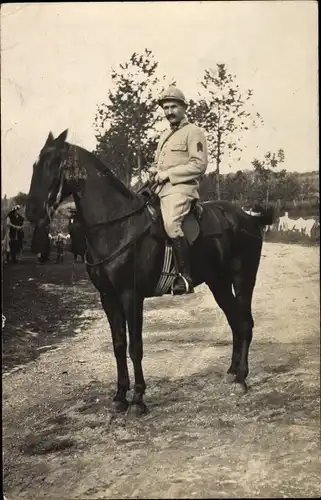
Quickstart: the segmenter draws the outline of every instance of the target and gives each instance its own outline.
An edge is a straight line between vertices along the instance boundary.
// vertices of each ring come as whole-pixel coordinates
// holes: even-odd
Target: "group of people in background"
[[[85,237],[82,231],[79,221],[74,216],[69,219],[68,235],[61,232],[51,233],[49,224],[41,226],[34,227],[32,236],[31,247],[31,252],[36,255],[38,264],[43,264],[51,260],[50,257],[53,245],[55,248],[55,260],[56,264],[64,262],[64,257],[66,245],[70,243],[68,249],[74,254],[74,262],[77,263],[77,257],[79,254],[83,263],[85,259],[86,243]],[[23,231],[24,218],[20,212],[21,207],[16,204],[8,213],[6,219],[6,225],[2,242],[2,250],[5,262],[18,263],[18,256],[22,254],[24,239],[24,229]]]
[[[70,237],[69,235],[65,235],[60,232],[54,236],[50,232],[49,225],[45,226],[36,226],[34,230],[31,245],[31,249],[32,253],[36,254],[38,263],[44,263],[50,260],[50,256],[52,243],[55,245],[56,251],[56,263],[60,263],[64,261],[64,253],[66,242]]]

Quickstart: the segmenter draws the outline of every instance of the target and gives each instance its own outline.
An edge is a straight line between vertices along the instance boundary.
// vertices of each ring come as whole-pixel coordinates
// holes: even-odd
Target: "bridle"
[[[59,181],[50,189],[47,200],[45,203],[45,209],[50,223],[51,223],[53,214],[59,205],[61,201],[65,177],[66,169],[70,161],[69,151],[66,151],[66,154],[62,156],[58,167],[59,173]],[[107,257],[97,262],[88,262],[87,258],[88,252],[85,253],[85,264],[91,267],[97,266],[101,264],[106,264],[111,261],[125,251],[129,247],[136,243],[149,229],[152,223],[152,219],[149,219],[147,225],[145,225],[144,230],[138,234],[131,240]],[[101,227],[105,227],[115,223],[123,221],[134,215],[143,211],[151,201],[151,199],[147,199],[140,203],[130,211],[117,217],[117,218],[106,221],[95,223],[88,227],[89,232]],[[152,187],[149,183],[146,183],[138,190],[137,195],[145,188],[149,188],[151,193],[154,193],[155,183]]]
[[[146,208],[149,208],[149,205],[155,200],[156,196],[155,189],[160,186],[156,183],[147,181],[137,192],[137,194],[141,193],[145,190],[148,190],[150,198],[146,198],[146,200],[139,207],[128,213],[119,217],[119,218],[111,220],[107,222],[98,223],[90,227],[94,229],[99,226],[104,225],[110,224],[116,222],[127,219],[133,215],[142,211]],[[102,264],[107,264],[120,255],[131,246],[135,245],[141,237],[145,235],[152,225],[153,219],[149,218],[142,232],[138,233],[134,238],[125,244],[107,257],[97,262],[90,263],[87,259],[88,252],[86,250],[84,259],[86,265],[92,268]]]
[[[142,232],[139,233],[132,239],[107,257],[96,262],[89,262],[87,259],[88,252],[86,250],[84,260],[86,265],[92,268],[102,264],[107,264],[113,260],[120,255],[131,246],[135,245],[141,237],[145,235],[150,228],[152,224],[152,218],[149,218]],[[105,222],[98,223],[93,225],[88,229],[94,229],[100,226],[105,226],[109,225],[113,223],[122,221],[148,208],[148,206],[153,200],[155,184],[151,187],[147,181],[137,192],[138,194],[148,187],[150,190],[150,194],[152,195],[150,199],[146,198],[146,200],[139,206],[133,210],[115,219]]]
[[[65,168],[67,164],[67,159],[62,158],[58,167],[59,171],[59,179],[58,184],[50,189],[47,200],[45,203],[45,208],[50,222],[51,222],[53,214],[59,205],[61,201],[64,181],[65,179]],[[58,186],[57,190],[56,195],[53,194],[55,190],[56,186]],[[54,201],[50,204],[50,202],[53,197]]]

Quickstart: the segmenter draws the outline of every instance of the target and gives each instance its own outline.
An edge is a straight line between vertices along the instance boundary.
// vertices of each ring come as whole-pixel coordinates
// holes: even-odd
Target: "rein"
[[[90,267],[94,267],[102,264],[106,264],[110,262],[115,258],[122,254],[125,250],[136,243],[143,235],[147,233],[152,224],[152,220],[150,220],[142,233],[136,235],[136,237],[114,252],[109,256],[97,262],[90,263],[87,259],[88,251],[85,252],[85,264]],[[89,230],[93,228],[114,223],[128,218],[145,209],[150,202],[150,199],[146,199],[146,200],[143,204],[133,211],[119,217],[119,218],[104,222],[97,223],[88,228]],[[154,185],[150,187],[149,181],[147,182],[138,190],[137,194],[149,187],[149,189],[153,192]]]
[[[58,206],[61,200],[63,187],[64,179],[64,169],[67,164],[67,160],[65,159],[60,162],[59,169],[59,179],[58,190],[54,201],[52,205],[50,207],[49,203],[46,203],[46,212],[48,216],[50,223],[51,223],[53,213]],[[48,197],[48,200],[50,200],[52,196],[52,191],[54,190],[50,190]]]
[[[144,209],[147,205],[149,200],[148,200],[141,205],[130,212],[126,213],[115,219],[113,219],[92,224],[91,225],[91,226],[87,228],[90,230],[96,228],[96,227],[107,226],[116,222],[122,221],[138,213]]]
[[[120,255],[127,249],[138,241],[149,229],[153,221],[149,220],[148,223],[142,232],[138,234],[131,240],[110,255],[97,262],[90,262],[87,260],[88,252],[86,249],[84,261],[86,265],[90,267],[95,267],[103,264],[107,264]],[[62,195],[65,169],[68,163],[68,158],[64,158],[59,165],[59,179],[58,190],[54,201],[51,206],[46,202],[46,210],[48,217],[51,223],[52,214],[60,203]],[[96,223],[87,228],[90,231],[98,228],[104,226],[104,227],[127,219],[144,210],[150,201],[147,197],[146,201],[141,204],[136,208],[129,212],[118,217],[118,218]],[[137,195],[144,189],[148,188],[152,193],[156,186],[155,184],[151,186],[149,182],[146,182],[138,191]],[[52,189],[49,193],[48,200],[52,198]]]
[[[136,235],[135,238],[126,243],[125,245],[118,249],[110,255],[107,257],[97,262],[90,263],[87,259],[88,252],[86,249],[84,260],[86,265],[90,267],[94,267],[103,264],[107,264],[120,255],[128,248],[136,243],[149,229],[152,223],[151,219],[143,231],[143,232]]]

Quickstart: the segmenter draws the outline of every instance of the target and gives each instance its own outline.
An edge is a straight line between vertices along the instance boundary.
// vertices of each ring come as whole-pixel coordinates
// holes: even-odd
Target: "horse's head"
[[[46,223],[50,220],[53,213],[65,196],[69,194],[64,191],[65,184],[64,173],[64,166],[68,156],[68,149],[69,145],[66,143],[67,129],[55,139],[51,131],[49,134],[45,144],[41,150],[38,158],[33,167],[33,172],[26,207],[26,216],[29,221],[33,223]]]

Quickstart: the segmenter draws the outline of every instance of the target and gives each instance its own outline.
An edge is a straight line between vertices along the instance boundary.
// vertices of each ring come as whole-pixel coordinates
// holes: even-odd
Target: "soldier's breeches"
[[[182,225],[184,217],[190,212],[191,204],[194,199],[194,197],[183,195],[179,193],[174,193],[160,198],[160,205],[163,219],[164,223],[164,227],[167,234],[171,239],[184,236]]]

